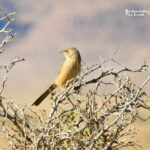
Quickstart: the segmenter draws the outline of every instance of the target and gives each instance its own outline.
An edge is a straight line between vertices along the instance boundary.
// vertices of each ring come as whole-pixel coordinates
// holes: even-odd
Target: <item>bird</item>
[[[59,71],[57,76],[50,86],[49,86],[47,90],[46,90],[33,102],[32,107],[33,105],[37,106],[52,92],[55,88],[59,87],[65,89],[72,84],[78,74],[80,73],[81,69],[81,57],[79,52],[76,48],[72,47],[74,48],[68,48],[64,50],[60,51],[59,52],[59,53],[63,53],[66,59],[62,66],[61,67]]]

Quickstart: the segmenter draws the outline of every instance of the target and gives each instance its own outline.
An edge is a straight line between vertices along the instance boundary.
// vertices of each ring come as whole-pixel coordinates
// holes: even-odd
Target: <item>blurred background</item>
[[[111,0],[107,1],[101,0],[78,0],[74,1],[66,0],[61,1],[59,0],[27,0],[23,1],[9,0],[0,0],[0,7],[7,12],[16,12],[15,20],[9,27],[14,29],[17,34],[15,39],[6,46],[4,54],[0,54],[0,64],[6,64],[13,60],[17,56],[26,58],[25,62],[18,63],[10,73],[4,95],[5,94],[9,99],[15,100],[17,102],[27,102],[31,103],[45,89],[49,86],[57,74],[58,70],[65,58],[56,51],[71,47],[75,47],[80,51],[83,62],[89,65],[97,63],[100,61],[98,55],[106,59],[111,57],[116,49],[119,49],[115,59],[122,64],[132,68],[137,67],[142,64],[145,60],[150,64],[150,14],[146,14],[143,16],[130,16],[126,14],[125,10],[143,10],[150,11],[150,1],[146,0],[128,0],[124,1],[116,0],[112,2]],[[1,22],[0,27],[3,28],[3,23]],[[141,82],[145,81],[141,78]]]

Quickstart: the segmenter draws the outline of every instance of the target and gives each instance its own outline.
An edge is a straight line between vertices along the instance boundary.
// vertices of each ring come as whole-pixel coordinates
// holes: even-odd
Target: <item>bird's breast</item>
[[[80,71],[80,62],[73,60],[66,60],[60,69],[59,73],[55,80],[55,84],[58,86],[63,87],[61,88],[65,88],[66,82],[68,81],[73,82],[73,80],[77,75]]]

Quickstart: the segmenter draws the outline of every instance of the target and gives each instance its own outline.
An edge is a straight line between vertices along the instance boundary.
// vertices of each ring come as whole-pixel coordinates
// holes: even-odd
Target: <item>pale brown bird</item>
[[[72,83],[77,75],[78,75],[81,69],[81,57],[79,51],[75,48],[70,48],[66,49],[59,52],[62,53],[65,55],[66,59],[63,65],[62,65],[56,78],[49,88],[42,94],[35,101],[32,105],[38,106],[53,90],[57,87],[65,88],[71,84],[72,84]],[[66,84],[67,82],[67,86]]]

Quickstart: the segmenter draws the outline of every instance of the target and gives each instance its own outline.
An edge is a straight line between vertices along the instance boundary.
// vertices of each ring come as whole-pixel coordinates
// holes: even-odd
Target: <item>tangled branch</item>
[[[45,109],[40,112],[36,112],[24,105],[21,108],[14,103],[10,102],[5,106],[1,100],[0,106],[2,110],[0,116],[3,118],[1,132],[5,133],[9,142],[14,149],[54,149],[101,149],[108,150],[113,149],[115,150],[130,146],[138,146],[134,140],[133,136],[137,133],[134,123],[137,118],[144,119],[140,114],[141,109],[150,111],[149,101],[147,100],[146,93],[144,90],[145,85],[147,85],[150,79],[150,77],[147,78],[139,88],[131,79],[127,73],[135,74],[138,72],[146,71],[148,67],[145,63],[136,69],[132,69],[120,66],[113,58],[108,61],[104,61],[100,64],[93,65],[90,67],[86,67],[71,87],[60,93],[53,93],[50,98],[51,104],[49,114]],[[83,88],[89,84],[93,84],[84,95],[77,93],[76,89]],[[99,90],[102,86],[106,86],[106,89],[111,89],[112,92],[105,94]],[[3,68],[9,68],[8,70],[17,62],[24,60],[22,59],[14,61],[15,63],[11,63],[6,67],[0,67]],[[111,61],[118,65],[115,69],[115,67],[106,66],[109,61]],[[10,127],[4,126],[8,118],[14,125]],[[95,77],[88,79],[87,78],[90,74],[96,72]]]
[[[8,27],[14,20],[15,19],[11,17],[15,14],[15,12],[11,13],[5,13],[0,7],[0,14],[1,14],[4,16],[0,18],[0,22],[2,22],[6,20],[7,20],[6,24],[0,29],[0,33],[1,35],[4,34],[4,37],[0,43],[0,51],[2,54],[4,46],[10,41],[14,38],[15,34],[14,32],[13,34],[13,29],[8,29]]]

